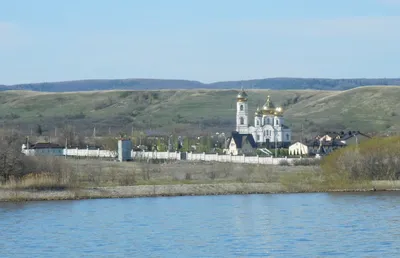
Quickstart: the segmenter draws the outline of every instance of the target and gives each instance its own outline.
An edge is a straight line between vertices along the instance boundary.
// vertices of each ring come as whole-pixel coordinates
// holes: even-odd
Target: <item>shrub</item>
[[[131,91],[122,91],[124,92],[120,92],[119,97],[122,98],[126,98],[131,95],[132,95],[133,92]]]
[[[185,180],[192,180],[192,175],[190,173],[186,172],[185,175]]]
[[[284,159],[282,160],[280,160],[279,165],[282,166],[290,166],[290,164],[288,160]]]
[[[320,165],[321,161],[320,159],[312,158],[304,158],[300,159],[294,159],[293,161],[293,165],[296,166],[315,166]]]
[[[65,118],[73,120],[78,119],[82,119],[86,117],[86,116],[82,111],[76,114],[69,114],[65,115]]]
[[[350,180],[395,180],[400,178],[400,137],[396,136],[394,137],[374,138],[367,141],[363,142],[357,146],[351,146],[337,150],[322,160],[322,168],[325,174],[330,177],[341,177]]]
[[[211,180],[215,180],[217,176],[216,172],[214,171],[210,171],[209,173],[209,177]]]
[[[26,156],[21,153],[21,143],[16,136],[6,138],[0,142],[0,169],[0,184],[10,184],[19,187],[41,189],[46,188],[62,188],[71,186],[75,186],[76,179],[72,173],[70,168],[63,158],[47,156]]]
[[[72,188],[77,187],[77,178],[68,164],[60,157],[52,157],[40,156],[30,157],[22,156],[20,161],[23,166],[17,167],[9,177],[3,177],[2,183],[7,186],[11,186],[15,188],[26,188],[38,190]]]
[[[0,142],[0,184],[10,180],[12,178],[20,178],[26,174],[26,167],[28,166],[26,157],[21,153],[20,149],[21,143],[15,135],[10,137],[6,137],[3,141]]]

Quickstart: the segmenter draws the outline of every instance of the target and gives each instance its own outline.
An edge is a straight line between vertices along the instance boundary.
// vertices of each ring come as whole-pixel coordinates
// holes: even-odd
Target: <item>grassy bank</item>
[[[268,193],[308,192],[351,191],[371,191],[374,187],[378,190],[395,190],[400,189],[400,181],[327,181],[319,167],[309,166],[263,166],[257,165],[221,163],[203,163],[179,162],[157,163],[143,163],[135,162],[123,163],[95,160],[58,160],[66,170],[58,173],[44,173],[30,174],[17,181],[10,181],[0,186],[0,201],[53,200],[99,198],[112,198],[158,196],[205,195]]]
[[[128,162],[122,163],[102,160],[78,159],[49,158],[48,160],[42,158],[41,163],[50,164],[54,164],[48,169],[54,173],[36,173],[27,175],[18,180],[11,180],[2,185],[1,188],[6,189],[33,190],[45,190],[68,189],[95,187],[108,187],[142,185],[157,185],[231,183],[278,183],[281,176],[288,173],[292,173],[301,170],[301,167],[276,166],[264,166],[241,164],[226,163],[192,162],[176,162],[178,161],[149,163],[145,162]],[[63,168],[59,170],[53,168],[56,167]],[[44,170],[39,167],[38,170]]]

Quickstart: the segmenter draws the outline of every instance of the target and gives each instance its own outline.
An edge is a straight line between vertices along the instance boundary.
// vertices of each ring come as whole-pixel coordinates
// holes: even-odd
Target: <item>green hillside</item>
[[[177,132],[185,134],[191,131],[197,133],[201,131],[233,131],[235,122],[236,90],[195,90],[125,91],[109,91],[58,93],[48,93],[25,91],[6,91],[0,92],[0,119],[4,130],[13,128],[28,133],[39,125],[49,134],[53,133],[55,126],[61,130],[66,124],[74,126],[77,131],[90,136],[94,126],[98,134],[106,134],[110,129],[113,135],[119,132],[130,132],[132,127],[136,130],[144,130],[151,129],[162,132]],[[358,88],[346,91],[282,90],[248,90],[251,121],[257,104],[263,104],[267,95],[271,96],[272,101],[277,105],[282,105],[286,111],[285,116],[287,125],[293,128],[295,136],[300,134],[302,124],[305,135],[320,131],[343,130],[358,130],[368,132],[398,131],[400,126],[400,87],[394,86],[375,86]]]

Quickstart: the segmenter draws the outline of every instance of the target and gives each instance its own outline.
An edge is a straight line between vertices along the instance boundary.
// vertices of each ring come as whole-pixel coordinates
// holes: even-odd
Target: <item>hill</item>
[[[149,90],[172,89],[237,89],[242,86],[248,89],[266,89],[289,90],[307,89],[324,90],[346,90],[362,86],[381,85],[400,85],[400,78],[396,79],[328,79],[306,78],[269,78],[264,79],[237,81],[232,81],[218,82],[206,84],[197,81],[181,80],[141,79],[96,80],[89,80],[37,83],[13,85],[8,86],[0,85],[0,91],[9,90],[28,90],[46,92],[65,92],[84,91],[107,90]]]
[[[145,130],[152,129],[160,132],[197,133],[207,131],[233,131],[235,124],[236,90],[198,90],[121,91],[76,92],[64,93],[47,93],[27,91],[6,91],[0,92],[0,120],[4,129],[18,129],[26,133],[40,125],[45,133],[54,135],[54,131],[57,126],[60,132],[65,125],[73,125],[76,131],[87,135],[91,135],[95,126],[98,134],[106,134],[110,131],[114,135],[120,132],[131,133],[132,127],[136,130]],[[371,87],[363,87],[345,91],[283,90],[248,90],[251,121],[257,104],[263,105],[268,94],[276,104],[284,106],[286,123],[298,136],[303,125],[305,135],[323,131],[336,130],[358,130],[366,132],[400,131],[400,104],[398,100],[400,95],[400,87],[394,86],[375,86]]]

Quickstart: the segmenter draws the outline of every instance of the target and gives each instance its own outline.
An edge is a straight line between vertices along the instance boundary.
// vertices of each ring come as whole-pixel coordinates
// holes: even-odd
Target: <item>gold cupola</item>
[[[240,92],[238,93],[237,97],[237,101],[240,102],[246,102],[247,100],[248,95],[247,94],[244,90],[243,87],[242,87]]]
[[[266,102],[263,106],[262,109],[262,114],[265,115],[274,115],[275,111],[274,105],[273,104],[270,100],[270,96],[268,94]]]
[[[261,116],[262,114],[260,107],[258,105],[256,112],[255,111],[255,116]]]
[[[283,109],[281,107],[277,107],[274,112],[274,115],[277,116],[283,116]]]

